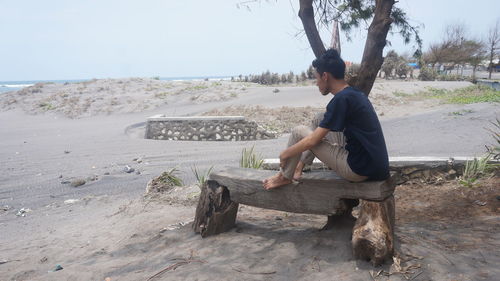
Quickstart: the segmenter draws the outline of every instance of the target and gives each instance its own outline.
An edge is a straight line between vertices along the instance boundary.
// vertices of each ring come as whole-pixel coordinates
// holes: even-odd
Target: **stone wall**
[[[249,140],[270,139],[276,137],[274,133],[268,132],[262,128],[254,121],[248,121],[242,116],[207,116],[185,117],[169,117],[162,115],[156,115],[147,119],[145,139],[170,140],[208,141],[234,141]]]

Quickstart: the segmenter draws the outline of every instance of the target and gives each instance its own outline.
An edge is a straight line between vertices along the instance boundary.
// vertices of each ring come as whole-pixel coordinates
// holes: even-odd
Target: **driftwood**
[[[372,264],[377,265],[381,264],[385,260],[393,256],[394,241],[395,207],[394,197],[392,195],[384,200],[379,202],[375,201],[362,200],[360,208],[360,214],[353,229],[352,239],[353,251],[354,256],[358,259],[371,260]]]
[[[238,204],[230,200],[229,191],[224,187],[219,185],[217,182],[209,180],[200,188],[202,189],[196,211],[195,219],[193,225],[193,229],[196,233],[200,233],[202,237],[206,237],[212,235],[221,233],[229,230],[234,227],[238,208]]]

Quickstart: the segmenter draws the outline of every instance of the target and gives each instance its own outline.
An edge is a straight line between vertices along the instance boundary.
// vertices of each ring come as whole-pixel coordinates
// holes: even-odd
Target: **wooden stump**
[[[199,201],[196,209],[195,220],[194,218],[193,228],[196,233],[200,233],[202,237],[218,234],[229,230],[234,227],[238,208],[238,203],[231,201],[229,191],[226,187],[219,185],[216,181],[210,180],[201,187],[201,192]]]
[[[373,265],[378,265],[384,262],[384,260],[392,257],[394,248],[395,205],[393,196],[392,195],[382,201],[374,201],[362,200],[360,208],[360,214],[353,229],[352,242],[354,258],[360,259],[371,260]]]

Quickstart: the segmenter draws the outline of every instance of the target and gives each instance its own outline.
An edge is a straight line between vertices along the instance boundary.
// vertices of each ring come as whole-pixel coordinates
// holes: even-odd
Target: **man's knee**
[[[318,112],[318,114],[317,112],[311,122],[312,127],[314,128],[318,127],[321,121],[323,120],[324,116],[325,113],[323,112]]]
[[[315,120],[317,120],[322,121],[322,120],[324,117],[325,112],[319,112],[315,114]]]
[[[301,139],[305,137],[311,133],[311,129],[310,128],[306,126],[301,125],[293,128],[291,132],[292,136],[297,139]]]

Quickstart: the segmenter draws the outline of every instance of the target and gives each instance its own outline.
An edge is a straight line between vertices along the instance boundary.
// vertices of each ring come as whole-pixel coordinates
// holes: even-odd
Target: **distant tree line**
[[[491,73],[500,67],[500,18],[490,29],[486,37],[482,39],[470,36],[464,24],[452,24],[447,26],[440,42],[431,43],[428,50],[423,53],[417,52],[412,56],[398,54],[395,50],[390,50],[385,57],[379,73],[379,78],[384,74],[385,79],[402,79],[413,78],[414,67],[409,64],[418,65],[420,69],[418,79],[426,81],[433,80],[459,80],[470,79],[463,76],[463,71],[466,66],[472,67],[472,80],[475,80],[476,71],[479,66],[483,67],[489,71],[489,79],[491,79]],[[307,70],[297,74],[292,71],[283,74],[272,73],[268,70],[259,75],[251,75],[231,77],[231,81],[250,82],[265,85],[300,83],[314,78],[314,68],[310,65]],[[350,81],[356,81],[360,68],[360,64],[348,64],[346,70],[346,74]],[[456,69],[455,75],[451,72]]]
[[[437,79],[440,75],[452,75],[452,70],[456,70],[455,76],[463,76],[463,71],[466,66],[471,66],[473,70],[471,79],[475,80],[476,71],[479,66],[484,66],[489,72],[489,79],[491,79],[491,72],[499,65],[493,62],[499,58],[500,36],[500,18],[491,28],[485,38],[477,38],[470,35],[467,31],[467,27],[462,24],[452,24],[447,26],[443,35],[441,41],[430,44],[428,50],[424,52],[421,58],[422,69],[421,70],[420,79],[425,80],[432,80]]]
[[[231,81],[236,82],[250,82],[265,85],[287,84],[296,83],[307,81],[315,78],[314,73],[314,69],[312,65],[305,71],[303,71],[299,74],[295,74],[292,70],[288,73],[281,74],[277,73],[273,73],[268,70],[259,75],[240,75],[236,77],[231,77]]]
[[[500,48],[500,19],[498,19],[495,25],[490,28],[488,34],[483,39],[472,37],[467,31],[467,27],[462,24],[453,24],[446,26],[441,41],[432,43],[424,53],[415,53],[413,57],[406,55],[399,55],[395,50],[390,50],[385,57],[379,73],[380,78],[383,74],[386,79],[403,78],[413,78],[414,67],[411,66],[410,63],[420,68],[418,79],[426,81],[433,80],[475,80],[476,74],[476,70],[481,67],[489,71],[489,79],[491,79],[491,72],[499,70]],[[473,68],[471,77],[463,75],[463,70],[467,67]],[[452,73],[455,69],[456,73]]]

